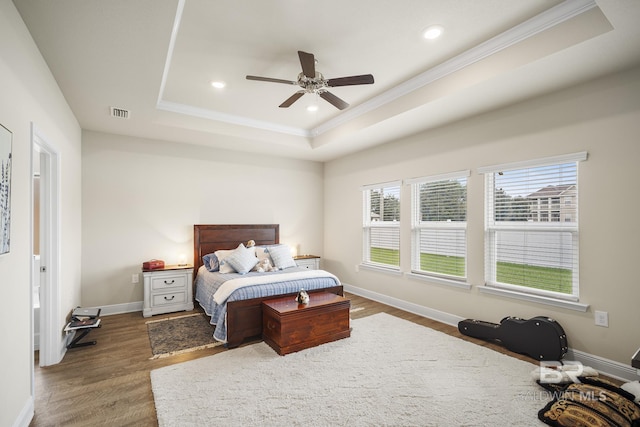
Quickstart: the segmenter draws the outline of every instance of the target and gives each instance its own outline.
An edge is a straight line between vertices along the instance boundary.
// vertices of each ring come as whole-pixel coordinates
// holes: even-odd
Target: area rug
[[[536,413],[550,398],[530,377],[535,365],[410,322],[382,313],[352,321],[352,337],[280,357],[265,342],[242,347],[196,360],[164,367],[150,372],[159,426],[286,426],[297,425],[314,426],[541,426]]]
[[[201,349],[222,345],[213,338],[214,326],[210,324],[208,319],[202,314],[191,314],[189,315],[182,315],[156,320],[152,320],[147,322],[148,333],[153,355],[150,359],[156,359],[198,350]]]

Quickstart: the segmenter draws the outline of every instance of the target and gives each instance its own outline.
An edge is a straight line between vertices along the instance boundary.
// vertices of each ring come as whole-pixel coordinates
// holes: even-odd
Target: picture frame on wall
[[[12,158],[12,132],[0,124],[0,255],[9,253],[10,249],[10,234],[11,212],[11,180]]]

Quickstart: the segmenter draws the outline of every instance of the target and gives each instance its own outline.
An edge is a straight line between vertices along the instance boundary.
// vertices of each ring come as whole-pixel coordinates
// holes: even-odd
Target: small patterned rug
[[[190,314],[186,315],[178,316],[155,320],[151,320],[147,322],[148,333],[153,355],[150,359],[156,359],[175,355],[202,349],[218,346],[224,344],[217,341],[213,338],[214,326],[210,324],[206,316],[202,314]]]

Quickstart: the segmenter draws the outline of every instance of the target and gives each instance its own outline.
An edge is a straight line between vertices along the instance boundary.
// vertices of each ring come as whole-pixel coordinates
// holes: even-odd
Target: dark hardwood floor
[[[102,326],[91,332],[87,338],[97,340],[97,345],[68,350],[62,362],[55,366],[39,368],[36,354],[35,383],[35,417],[29,426],[157,426],[157,422],[149,372],[157,368],[215,354],[224,351],[232,351],[220,346],[160,359],[150,360],[152,354],[145,323],[148,319],[137,312],[103,317]],[[536,360],[510,352],[499,345],[461,335],[456,327],[444,324],[351,294],[346,294],[351,300],[351,318],[356,319],[383,312],[414,322],[521,359],[537,364]],[[176,315],[175,314],[153,316],[157,319]],[[243,343],[248,345],[255,341]]]

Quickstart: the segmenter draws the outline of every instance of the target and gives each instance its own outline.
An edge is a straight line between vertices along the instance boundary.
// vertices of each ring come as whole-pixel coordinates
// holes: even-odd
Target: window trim
[[[372,271],[392,275],[399,276],[403,274],[399,268],[393,268],[393,266],[387,267],[386,265],[375,263],[369,263],[362,261],[357,265],[359,270],[359,271],[364,270]]]
[[[373,184],[362,185],[360,189],[362,191],[380,189],[384,187],[392,187],[396,186],[401,187],[402,183],[402,180],[394,180],[392,181],[384,182]]]
[[[411,272],[404,273],[405,277],[411,279],[425,282],[429,282],[437,284],[442,285],[469,290],[473,287],[467,280],[458,280],[452,279],[448,276],[442,276],[434,274],[428,274],[420,271],[416,271],[412,270]]]
[[[410,186],[411,192],[411,221],[410,225],[411,239],[411,262],[410,275],[421,280],[431,280],[438,283],[470,289],[468,283],[467,264],[468,260],[467,245],[467,229],[468,223],[465,219],[463,226],[461,222],[450,223],[438,222],[433,222],[429,225],[421,225],[415,214],[418,210],[419,196],[419,185],[429,183],[443,181],[456,180],[464,178],[467,185],[467,198],[468,196],[468,179],[470,175],[470,169],[421,177],[408,179],[404,179],[403,183]],[[465,234],[465,277],[448,275],[435,272],[416,269],[414,264],[415,260],[418,231],[422,229],[457,229],[464,230]]]
[[[470,170],[461,170],[461,171],[427,176],[415,178],[406,179],[403,181],[405,185],[420,184],[430,182],[440,181],[461,178],[468,178],[470,175]]]
[[[587,160],[588,156],[588,152],[584,151],[581,152],[563,155],[542,158],[494,165],[481,167],[477,168],[477,173],[480,174],[496,173],[496,172],[533,167],[547,166],[562,163],[577,162]]]
[[[588,158],[588,153],[585,151],[576,153],[482,167],[478,168],[477,173],[485,175],[484,201],[485,205],[485,248],[484,252],[485,276],[485,284],[478,287],[480,292],[508,297],[582,311],[586,311],[590,305],[579,302],[579,265],[575,272],[578,288],[571,294],[564,294],[532,288],[529,290],[523,286],[494,282],[487,279],[489,277],[495,277],[495,273],[490,276],[489,271],[495,270],[495,264],[491,258],[487,246],[489,242],[489,226],[487,222],[489,215],[488,211],[492,202],[489,198],[490,185],[492,181],[491,177],[496,173],[503,171],[550,166],[568,163],[584,161]],[[558,221],[535,227],[535,231],[562,231],[571,232],[575,239],[579,234],[579,223],[573,227]],[[502,222],[491,226],[492,230],[516,230],[530,231],[531,229],[525,226]],[[579,250],[579,241],[574,246]]]
[[[586,312],[590,306],[589,304],[546,296],[522,292],[485,285],[476,286],[481,294],[482,293],[511,298],[531,302],[543,304],[582,312]]]
[[[398,202],[401,209],[402,180],[395,180],[381,183],[364,185],[360,187],[363,200],[362,225],[362,257],[359,266],[368,269],[376,271],[400,274],[401,270],[400,268],[401,232],[401,219],[396,222],[381,221],[377,223],[372,222],[370,217],[372,212],[368,212],[369,205],[367,204],[368,194],[371,190],[375,190],[393,187],[398,187]],[[398,246],[399,262],[397,266],[390,264],[386,264],[374,262],[365,259],[364,255],[367,248],[371,249],[368,242],[368,233],[373,228],[393,228],[398,230]]]

